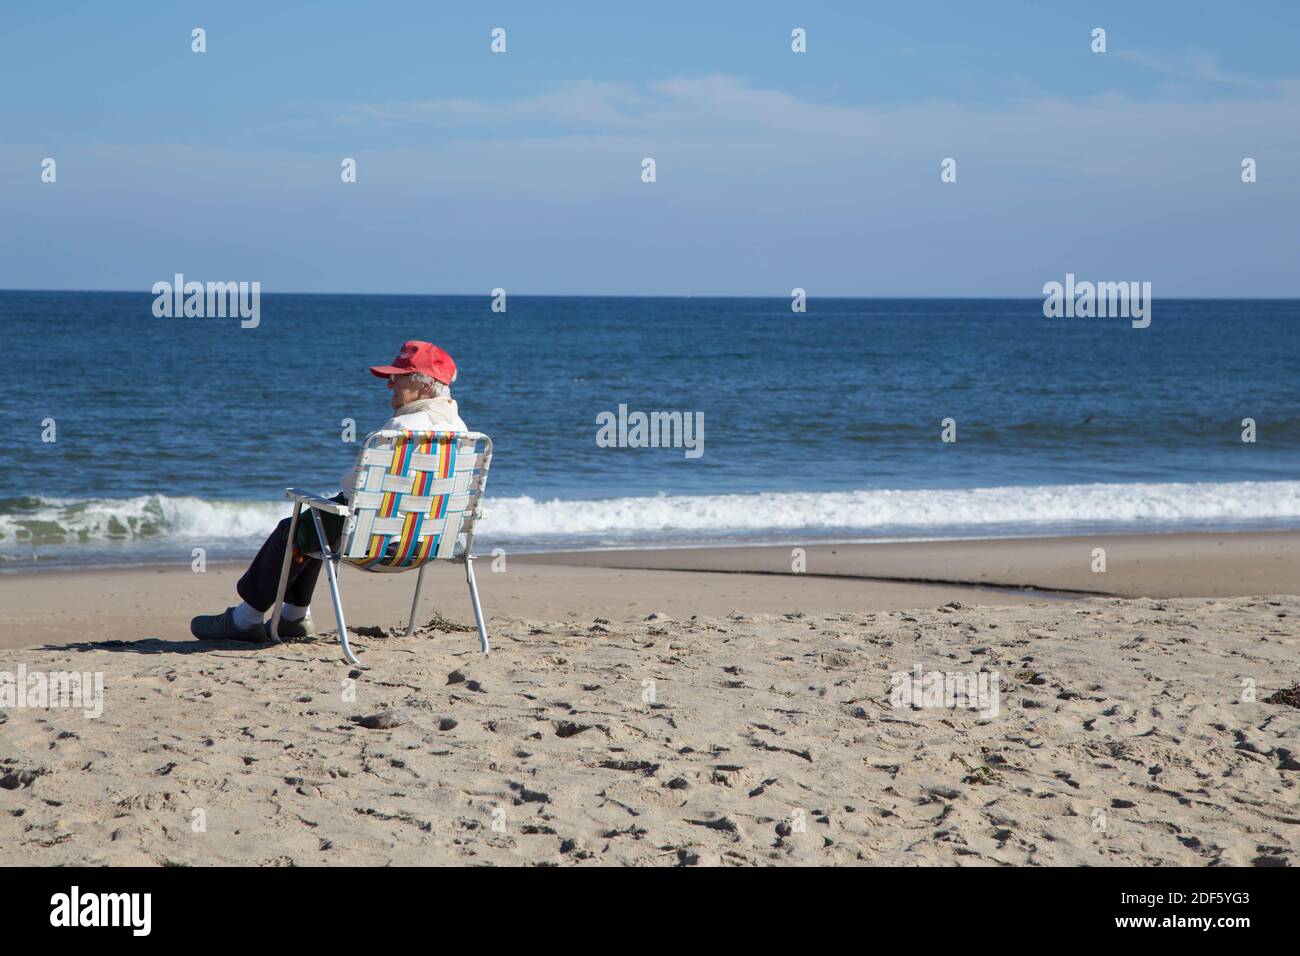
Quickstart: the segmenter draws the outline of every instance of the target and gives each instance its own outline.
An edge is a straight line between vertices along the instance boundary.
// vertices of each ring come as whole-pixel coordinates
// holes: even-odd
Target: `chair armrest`
[[[343,516],[347,516],[351,512],[348,504],[341,503],[307,492],[294,488],[288,488],[285,493],[287,497],[315,509]]]

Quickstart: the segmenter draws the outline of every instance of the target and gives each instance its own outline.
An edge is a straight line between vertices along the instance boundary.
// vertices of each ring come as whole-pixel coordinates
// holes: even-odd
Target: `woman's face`
[[[409,375],[390,375],[388,379],[388,386],[392,393],[391,407],[396,410],[421,398],[420,392]]]

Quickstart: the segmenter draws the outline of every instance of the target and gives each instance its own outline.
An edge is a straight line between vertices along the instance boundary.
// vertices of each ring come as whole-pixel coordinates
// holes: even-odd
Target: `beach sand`
[[[906,543],[810,545],[803,547],[806,574],[897,582],[944,582],[1136,597],[1227,596],[1300,592],[1300,531],[1241,533],[1192,533],[965,540]],[[579,552],[519,556],[520,562],[627,568],[724,571],[790,575],[793,558],[791,546],[770,546],[632,551]],[[1096,571],[1098,548],[1104,552],[1105,572]]]
[[[790,548],[510,557],[504,574],[478,563],[495,650],[480,656],[459,569],[440,566],[429,580],[422,619],[441,622],[402,638],[414,575],[342,576],[362,669],[348,668],[329,639],[260,647],[194,642],[185,631],[190,615],[222,608],[240,569],[229,565],[36,573],[0,577],[0,670],[102,672],[106,696],[98,719],[71,708],[0,710],[0,835],[12,849],[5,862],[45,864],[802,864],[1295,865],[1300,844],[1300,709],[1287,691],[1300,677],[1299,534],[1112,537],[1105,575],[1087,571],[1097,538],[807,548],[807,574],[790,574]],[[930,672],[997,674],[996,713],[959,706],[893,706],[891,675]],[[1144,596],[1123,598],[872,580],[890,575],[930,581],[951,579]],[[323,583],[313,612],[322,629],[333,625]],[[365,718],[391,711],[394,726],[364,727]]]

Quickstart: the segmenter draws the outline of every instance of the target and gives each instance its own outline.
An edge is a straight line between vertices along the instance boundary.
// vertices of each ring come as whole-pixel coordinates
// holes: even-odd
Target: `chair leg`
[[[426,563],[420,567],[415,588],[415,592],[409,620],[405,634],[406,638],[412,636],[416,627],[419,606],[424,582],[425,572],[429,564]]]
[[[300,517],[301,501],[295,501],[287,538],[284,558],[282,564],[270,630],[270,637],[273,643],[280,643],[278,631],[291,563],[297,525]]]
[[[338,577],[335,560],[327,557],[325,564],[342,651],[345,659],[351,664],[356,665],[360,663],[354,655],[350,647],[338,583]]]
[[[472,565],[473,559],[467,554],[465,560],[468,584],[475,618],[480,638],[482,651],[485,655],[489,653],[489,641],[483,617],[477,588]]]
[[[339,558],[330,548],[320,519],[314,507],[311,512],[322,548],[322,553],[330,589],[341,646],[344,657],[350,664],[359,665],[360,663],[353,654],[350,647],[338,583],[338,573],[337,566]]]

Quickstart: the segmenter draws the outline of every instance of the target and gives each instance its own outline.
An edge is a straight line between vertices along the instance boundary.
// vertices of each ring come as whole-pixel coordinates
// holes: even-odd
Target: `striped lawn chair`
[[[483,653],[488,653],[489,645],[473,571],[473,533],[492,455],[492,440],[482,433],[468,432],[382,430],[369,434],[363,443],[349,503],[341,503],[292,488],[285,492],[295,503],[287,540],[293,544],[302,507],[308,507],[322,548],[306,556],[324,560],[344,657],[349,663],[358,664],[350,648],[338,584],[338,567],[343,561],[364,571],[392,573],[420,569],[406,635],[414,632],[427,563],[440,559],[464,563],[470,595]],[[272,638],[276,641],[293,548],[287,546],[271,626]],[[336,549],[332,549],[321,519],[321,512],[342,517],[342,533]]]

